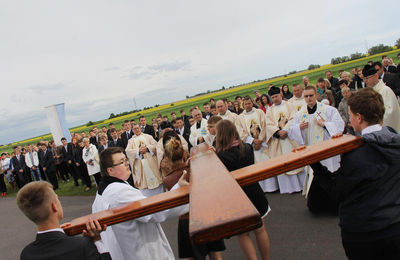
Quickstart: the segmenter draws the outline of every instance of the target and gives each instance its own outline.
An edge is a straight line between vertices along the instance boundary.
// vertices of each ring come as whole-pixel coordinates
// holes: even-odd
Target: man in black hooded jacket
[[[312,165],[315,177],[319,179],[322,187],[335,199],[339,202],[339,213],[342,241],[348,259],[400,259],[400,135],[390,127],[382,127],[381,125],[385,111],[382,96],[369,87],[355,93],[348,101],[351,124],[357,132],[361,132],[364,143],[361,147],[343,155],[341,159],[341,167],[334,173],[329,172],[326,168],[319,163]]]

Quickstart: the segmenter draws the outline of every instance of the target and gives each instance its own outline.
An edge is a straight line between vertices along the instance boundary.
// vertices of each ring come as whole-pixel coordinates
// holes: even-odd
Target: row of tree
[[[395,42],[395,46],[390,46],[382,44],[377,45],[372,47],[368,49],[368,55],[373,55],[393,50],[396,48],[400,49],[400,38]],[[367,54],[363,54],[358,52],[354,53],[349,55],[351,56],[347,56],[332,58],[331,60],[331,64],[337,64],[353,60],[362,58],[367,56]]]

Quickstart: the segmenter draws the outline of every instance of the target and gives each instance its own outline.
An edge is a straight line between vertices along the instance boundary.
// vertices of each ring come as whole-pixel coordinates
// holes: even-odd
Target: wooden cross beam
[[[349,135],[340,135],[314,145],[300,147],[288,154],[281,156],[231,172],[232,177],[242,186],[257,182],[304,166],[309,165],[330,157],[348,152],[361,146],[363,142],[361,138]],[[93,219],[98,219],[101,224],[113,225],[122,222],[185,204],[189,202],[189,187],[183,187],[178,189],[160,194],[138,201],[133,202],[126,205],[78,218],[71,221],[71,225],[63,229],[67,235],[76,235],[82,232],[90,216]],[[230,219],[235,217],[233,212],[238,209],[233,209],[233,211],[220,211],[211,218],[202,218],[206,220],[192,225],[196,226],[196,232],[191,234],[198,237],[197,241],[204,242],[216,239],[206,236],[207,232],[212,232],[213,228],[218,229],[220,233],[219,237],[233,236],[232,232]],[[197,181],[203,178],[213,178],[216,174],[212,171],[215,169],[222,171],[221,167],[214,168],[212,163],[219,158],[213,153],[203,154],[206,152],[200,152],[192,159],[191,166],[192,173],[191,180],[191,190],[196,190]],[[247,229],[256,227],[256,221],[249,223],[244,222],[242,228],[238,227],[237,232],[242,232]],[[217,187],[212,191],[215,194],[222,194],[227,188]],[[217,219],[226,219],[225,223],[221,225],[221,222]],[[217,202],[208,198],[208,203]],[[233,208],[241,205],[229,205]],[[206,172],[202,171],[207,164]],[[201,178],[193,177],[201,174]],[[204,194],[198,194],[200,199]],[[191,218],[195,217],[192,211]],[[196,210],[191,207],[191,211]]]

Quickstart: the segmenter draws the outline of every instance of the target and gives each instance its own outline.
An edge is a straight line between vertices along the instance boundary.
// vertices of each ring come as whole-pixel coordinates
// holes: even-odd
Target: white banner
[[[60,103],[62,104],[53,105],[45,107],[47,117],[51,133],[53,137],[53,139],[57,146],[62,144],[61,141],[61,137],[65,137],[69,143],[71,140],[71,135],[68,128],[65,117],[64,103]]]

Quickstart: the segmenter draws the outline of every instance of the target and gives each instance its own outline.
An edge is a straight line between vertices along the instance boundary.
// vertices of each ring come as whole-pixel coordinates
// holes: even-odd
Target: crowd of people
[[[368,63],[361,69],[353,68],[353,76],[344,70],[339,73],[340,78],[334,78],[329,70],[324,78],[319,78],[313,86],[306,76],[301,84],[294,84],[290,93],[288,85],[276,86],[270,85],[266,94],[255,89],[255,98],[237,96],[233,102],[227,99],[214,100],[204,103],[202,108],[196,106],[190,109],[190,117],[182,109],[179,117],[172,111],[170,119],[160,114],[149,123],[144,115],[137,120],[126,120],[118,130],[111,122],[108,127],[94,128],[88,133],[73,133],[70,144],[64,137],[60,146],[56,146],[53,141],[25,147],[15,147],[12,156],[2,153],[2,172],[13,189],[22,189],[27,183],[48,180],[55,191],[58,187],[58,181],[74,181],[75,186],[86,185],[85,190],[91,189],[94,183],[98,189],[92,209],[94,213],[187,185],[187,173],[190,173],[189,155],[192,148],[204,143],[215,151],[228,170],[233,170],[289,153],[298,146],[315,144],[341,133],[364,135],[363,129],[371,125],[378,125],[374,131],[381,131],[384,126],[398,139],[396,132],[400,131],[399,83],[400,79],[397,68],[384,56],[382,62]],[[179,216],[179,257],[202,259],[208,254],[213,259],[222,259],[221,251],[226,250],[223,241],[200,246],[191,244],[188,234],[187,207],[183,206],[112,226],[102,233],[103,242],[113,259],[139,259],[162,258],[173,259],[172,251],[159,223],[170,217]],[[315,165],[293,170],[243,188],[263,218],[267,216],[270,209],[264,193],[271,192],[289,193],[302,192],[308,199],[308,207],[313,213],[328,211],[337,214],[341,200],[333,200],[326,189],[327,178],[320,177],[341,170],[340,156],[335,156]],[[255,231],[257,246],[263,259],[268,259],[270,246],[267,232],[264,225]],[[247,259],[256,259],[256,251],[247,233],[238,236],[239,243]],[[367,112],[380,111],[373,121],[360,108],[360,102],[370,102],[380,96],[383,101]],[[400,225],[399,215],[388,212],[386,216],[390,223],[379,228],[387,228],[393,224]],[[360,128],[360,121],[355,120],[356,114],[366,122]],[[347,256],[352,255],[353,250],[345,247]],[[367,228],[358,232],[376,232]],[[99,232],[104,228],[96,228]],[[358,240],[353,234],[352,239]]]

